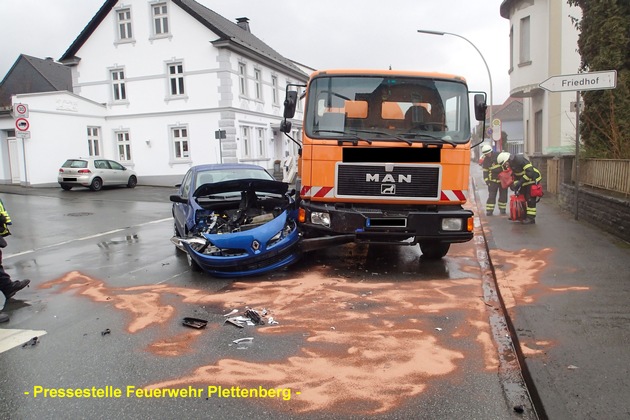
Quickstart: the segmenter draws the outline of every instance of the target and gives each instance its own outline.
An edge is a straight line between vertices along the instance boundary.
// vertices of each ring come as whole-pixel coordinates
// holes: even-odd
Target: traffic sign
[[[17,138],[28,139],[30,139],[31,138],[30,133],[30,131],[18,131],[15,133]]]
[[[617,73],[615,69],[608,71],[604,71],[565,75],[553,76],[539,84],[540,87],[551,92],[578,91],[612,89],[616,88],[617,80]]]
[[[501,120],[495,117],[492,121],[492,139],[496,141],[500,140],[502,135],[502,129]]]
[[[28,105],[26,104],[20,104],[22,103],[14,105],[15,115],[13,115],[17,118],[23,117],[24,118],[28,118],[29,116],[29,112]]]
[[[25,132],[23,131],[28,131],[30,125],[27,119],[22,117],[17,119],[15,125],[18,131]]]

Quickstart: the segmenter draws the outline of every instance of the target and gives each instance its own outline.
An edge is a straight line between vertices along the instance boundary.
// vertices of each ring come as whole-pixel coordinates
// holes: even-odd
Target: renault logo
[[[251,245],[253,250],[256,251],[258,251],[260,249],[260,245],[259,241],[255,240],[254,240]]]

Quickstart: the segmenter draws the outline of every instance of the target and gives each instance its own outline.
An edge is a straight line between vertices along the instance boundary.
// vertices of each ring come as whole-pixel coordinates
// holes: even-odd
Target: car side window
[[[122,170],[124,169],[123,165],[119,164],[118,162],[112,161],[107,161],[107,162],[111,168],[112,169],[118,170]]]
[[[182,185],[181,189],[183,198],[184,197],[188,197],[191,185],[191,178],[192,180],[191,172],[188,172],[185,176],[183,182],[182,180]]]

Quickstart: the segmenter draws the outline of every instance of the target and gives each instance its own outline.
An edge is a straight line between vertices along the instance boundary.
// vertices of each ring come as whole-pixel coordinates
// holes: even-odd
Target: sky
[[[502,104],[509,95],[509,21],[500,16],[499,7],[503,0],[264,0],[196,0],[200,3],[232,21],[239,17],[248,17],[251,32],[285,57],[315,69],[338,68],[400,69],[443,72],[460,75],[466,78],[470,90],[490,92],[490,77],[492,81],[492,98],[495,105]],[[21,54],[58,60],[100,8],[105,0],[0,0],[0,27],[4,28],[0,59],[0,81]],[[461,36],[419,34],[418,29],[447,32]]]

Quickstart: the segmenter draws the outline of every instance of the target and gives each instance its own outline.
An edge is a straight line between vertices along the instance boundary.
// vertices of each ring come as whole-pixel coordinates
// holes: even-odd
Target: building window
[[[250,157],[251,153],[250,134],[250,127],[244,126],[242,128],[241,126],[242,142],[242,147],[243,157]]]
[[[257,135],[257,145],[258,149],[257,152],[259,157],[264,157],[265,155],[265,129],[263,128],[258,128],[256,129]]]
[[[189,146],[188,129],[185,127],[172,127],[171,130],[171,137],[173,148],[173,155],[175,160],[189,160],[190,157]]]
[[[279,103],[278,83],[278,79],[277,76],[272,76],[272,102],[274,105],[278,105]]]
[[[246,65],[243,63],[239,63],[239,91],[240,95],[245,96],[247,95],[247,91],[246,70]]]
[[[112,70],[111,73],[112,86],[113,98],[114,101],[126,101],[126,94],[125,81],[124,70],[120,69]]]
[[[169,32],[168,20],[167,7],[166,3],[152,4],[153,28],[155,36],[167,35]]]
[[[129,8],[125,9],[121,9],[116,11],[118,30],[118,38],[120,41],[129,40],[133,39],[132,29],[131,16],[131,12]]]
[[[520,31],[519,60],[519,64],[528,64],[531,62],[530,49],[530,16],[520,19]]]
[[[260,69],[254,69],[255,94],[255,98],[258,100],[262,100],[262,74]]]
[[[128,131],[120,131],[116,133],[117,143],[118,157],[121,162],[130,162],[131,160],[130,140],[130,136]]]
[[[185,93],[184,85],[183,64],[181,63],[173,63],[168,65],[169,83],[170,95],[175,96],[184,95]]]
[[[87,134],[88,146],[89,156],[96,156],[96,157],[100,156],[100,131],[99,127],[87,127]]]

